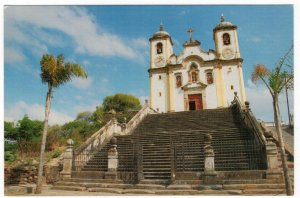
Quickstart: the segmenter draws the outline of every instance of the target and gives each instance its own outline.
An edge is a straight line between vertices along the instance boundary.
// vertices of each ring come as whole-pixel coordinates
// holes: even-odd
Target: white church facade
[[[204,51],[200,46],[201,43],[197,40],[193,40],[192,35],[193,30],[189,28],[190,39],[183,44],[183,52],[177,56],[173,52],[173,44],[172,39],[168,32],[164,31],[162,23],[160,26],[160,31],[156,32],[150,39],[150,67],[149,71],[150,85],[150,106],[159,112],[173,112],[195,110],[220,108],[229,106],[234,96],[234,92],[237,92],[238,96],[242,102],[246,101],[245,89],[244,84],[242,65],[243,60],[240,54],[237,31],[237,27],[230,22],[224,20],[222,15],[221,22],[213,29],[213,35],[215,46],[215,50]]]

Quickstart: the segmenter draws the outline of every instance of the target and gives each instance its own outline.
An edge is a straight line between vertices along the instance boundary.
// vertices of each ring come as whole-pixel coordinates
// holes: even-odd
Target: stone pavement
[[[4,195],[7,196],[118,196],[157,196],[156,194],[152,194],[144,193],[146,194],[140,193],[128,193],[124,194],[107,192],[95,192],[81,191],[77,191],[57,190],[51,189],[52,185],[47,185],[43,186],[42,192],[41,194],[37,194],[29,193],[35,188],[34,184],[29,186],[5,186],[5,191]],[[232,193],[234,194],[225,194],[227,193],[221,191],[221,192],[215,194],[211,192],[208,194],[204,193],[199,195],[205,196],[206,195],[220,196],[237,195],[242,195],[242,194],[235,192],[238,194]],[[282,196],[286,195],[284,194],[267,194],[263,193],[263,195]],[[246,194],[249,195],[260,195],[258,194]],[[163,195],[169,195],[170,197],[170,194],[160,194]],[[179,195],[181,194],[177,194],[175,195]]]
[[[5,196],[97,196],[104,195],[102,196],[109,195],[121,195],[119,194],[109,193],[105,193],[81,191],[71,191],[59,190],[55,190],[51,189],[52,185],[46,185],[44,186],[43,187],[42,192],[43,193],[39,194],[28,193],[26,187],[22,186],[5,186],[4,193]],[[35,186],[31,186],[34,187],[35,189]]]

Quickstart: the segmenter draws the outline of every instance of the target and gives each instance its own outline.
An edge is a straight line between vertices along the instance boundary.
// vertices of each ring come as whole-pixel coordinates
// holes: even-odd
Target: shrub
[[[17,156],[15,152],[9,151],[5,151],[5,156],[4,154],[5,161],[10,162],[14,162],[17,158]]]
[[[52,153],[51,158],[55,158],[59,157],[62,153],[62,151],[60,150],[56,150]]]

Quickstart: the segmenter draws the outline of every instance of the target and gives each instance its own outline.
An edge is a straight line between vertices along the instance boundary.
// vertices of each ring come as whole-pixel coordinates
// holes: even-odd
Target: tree
[[[104,98],[103,105],[104,111],[107,112],[113,109],[114,110],[118,112],[125,112],[129,110],[136,110],[141,108],[140,102],[139,99],[132,95],[122,94],[123,93],[119,93],[112,96],[108,96]]]
[[[15,126],[14,122],[8,122],[4,121],[4,137],[8,139],[17,140],[18,138],[18,130]]]
[[[99,125],[100,126],[103,122],[104,112],[104,108],[101,106],[96,106],[96,110],[92,113],[91,119],[94,123]]]
[[[42,128],[43,128],[43,122],[38,120],[32,120],[27,116],[29,115],[24,115],[24,117],[16,123],[18,124],[16,125],[12,122],[4,122],[5,138],[16,140],[20,143],[22,141],[31,141],[40,137]]]
[[[282,161],[286,191],[287,195],[292,195],[292,188],[290,180],[288,173],[287,159],[286,158],[284,144],[282,134],[281,120],[280,111],[278,103],[278,99],[279,95],[285,86],[289,84],[293,84],[294,75],[293,74],[293,46],[288,51],[279,61],[275,66],[275,68],[270,71],[266,68],[266,66],[262,64],[258,64],[254,66],[254,70],[252,74],[252,82],[256,82],[260,79],[265,84],[269,91],[272,97],[273,102],[274,118],[275,125],[279,141],[280,151],[282,157]]]
[[[40,76],[41,76],[42,83],[47,84],[48,88],[48,91],[46,95],[45,116],[44,125],[43,129],[40,156],[40,160],[38,172],[38,178],[36,190],[36,194],[40,194],[42,189],[42,180],[44,160],[46,141],[48,126],[48,122],[50,111],[51,106],[52,94],[53,89],[58,88],[59,86],[71,81],[72,77],[80,77],[87,78],[87,73],[81,65],[75,63],[69,62],[65,62],[63,54],[56,57],[52,55],[48,54],[44,54],[40,62],[41,68],[41,72]]]
[[[39,138],[41,134],[41,131],[43,127],[43,122],[41,121],[36,120],[32,120],[27,116],[29,115],[25,115],[22,120],[19,120],[19,124],[18,131],[19,132],[18,136],[18,140],[21,141],[31,141],[35,138]]]
[[[83,111],[85,112],[81,112],[77,114],[76,119],[76,120],[80,120],[90,122],[91,121],[92,113],[89,111]]]

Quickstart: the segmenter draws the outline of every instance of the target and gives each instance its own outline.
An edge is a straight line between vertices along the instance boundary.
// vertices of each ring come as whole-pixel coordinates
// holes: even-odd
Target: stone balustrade
[[[132,133],[137,126],[148,114],[152,114],[156,113],[156,111],[150,108],[147,101],[143,107],[126,125],[118,123],[116,119],[114,118],[111,120],[104,126],[98,131],[95,133],[89,138],[80,146],[74,151],[73,164],[76,170],[80,170],[86,163],[94,154],[95,152],[99,151],[99,149],[109,142],[112,137],[116,135],[127,135]]]

